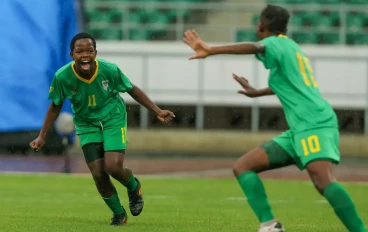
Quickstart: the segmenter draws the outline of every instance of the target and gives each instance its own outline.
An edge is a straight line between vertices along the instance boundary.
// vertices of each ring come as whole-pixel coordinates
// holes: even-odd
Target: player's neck
[[[97,68],[96,64],[96,60],[95,62],[93,62],[91,66],[92,66],[89,72],[87,73],[80,72],[80,70],[76,69],[74,70],[76,71],[78,75],[84,79],[89,80],[92,78],[95,73]]]
[[[268,31],[266,32],[265,32],[263,40],[264,39],[272,36],[276,36],[278,35],[272,32]]]

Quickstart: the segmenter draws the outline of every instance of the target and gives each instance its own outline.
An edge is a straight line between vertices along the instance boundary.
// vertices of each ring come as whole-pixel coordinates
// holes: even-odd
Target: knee
[[[322,195],[324,194],[324,191],[329,184],[335,181],[335,178],[333,177],[332,170],[332,165],[330,162],[322,161],[316,161],[311,163],[307,165],[307,170],[312,181],[314,185],[318,192]]]
[[[315,188],[316,188],[318,192],[322,195],[324,194],[324,191],[329,184],[333,182],[334,182],[334,180],[331,176],[327,175],[322,172],[313,172],[315,173],[310,173],[310,176]]]
[[[236,177],[237,176],[242,172],[242,168],[240,168],[239,161],[236,161],[233,166],[233,173]]]
[[[105,162],[105,168],[108,174],[112,176],[113,177],[114,177],[122,170],[123,166],[123,162],[120,160],[114,160],[116,161],[111,161]]]
[[[235,176],[237,176],[242,173],[244,172],[251,171],[252,171],[252,169],[250,163],[242,161],[240,159],[236,161],[233,166],[233,172]]]
[[[252,171],[258,173],[262,172],[263,171],[268,170],[269,166],[269,162],[268,157],[265,151],[261,149],[258,148],[251,151],[244,155],[235,162],[233,166],[233,172],[235,176],[237,176],[242,173],[245,172]]]
[[[94,180],[97,184],[103,182],[105,179],[106,181],[106,177],[108,180],[108,176],[107,173],[103,170],[94,170],[92,171],[91,172],[92,176]]]
[[[324,193],[324,191],[329,184],[333,182],[331,181],[325,182],[320,179],[316,178],[317,179],[313,179],[313,182],[314,186],[321,195],[325,194]]]

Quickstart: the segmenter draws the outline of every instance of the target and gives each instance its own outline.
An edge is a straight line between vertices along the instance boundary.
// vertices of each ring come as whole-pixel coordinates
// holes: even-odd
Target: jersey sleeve
[[[65,99],[62,87],[61,88],[60,82],[56,76],[55,76],[52,81],[49,91],[48,99],[51,99],[54,103],[56,105],[61,105]]]
[[[126,75],[117,67],[117,71],[115,72],[114,79],[115,87],[118,92],[127,92],[132,90],[133,88],[133,87],[130,81]]]
[[[270,69],[274,67],[278,66],[282,52],[279,49],[279,38],[275,36],[271,36],[260,41],[258,42],[261,43],[265,46],[265,53],[260,54],[256,54],[256,58],[261,61],[264,65],[266,69]]]

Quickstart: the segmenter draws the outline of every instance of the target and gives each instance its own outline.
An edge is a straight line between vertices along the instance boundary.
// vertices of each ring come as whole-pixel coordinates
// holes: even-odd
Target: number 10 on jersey
[[[311,153],[316,153],[320,151],[321,149],[319,139],[317,135],[312,135],[307,138],[308,139],[303,139],[300,141],[304,152],[304,156],[308,156]]]

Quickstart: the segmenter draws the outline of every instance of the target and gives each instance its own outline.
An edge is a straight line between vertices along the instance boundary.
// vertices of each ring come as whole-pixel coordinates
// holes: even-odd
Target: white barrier
[[[238,105],[251,106],[256,109],[261,106],[280,106],[278,99],[274,96],[252,99],[239,96],[236,92],[239,88],[238,84],[231,77],[232,72],[247,77],[252,84],[257,87],[267,87],[268,70],[264,69],[263,65],[252,56],[217,56],[202,60],[189,61],[188,57],[193,53],[184,43],[144,42],[97,42],[97,48],[99,57],[116,63],[129,78],[134,83],[144,89],[155,102],[175,104],[194,104],[198,106],[197,116],[201,116],[201,108],[205,105]],[[305,46],[303,48],[310,60],[322,94],[335,108],[367,109],[368,74],[368,47],[322,46]],[[134,102],[128,95],[123,95],[127,102]],[[196,128],[201,128],[202,123],[198,122]],[[259,117],[256,112],[253,117]],[[255,130],[257,126],[253,125]],[[146,120],[144,116],[142,120]]]

